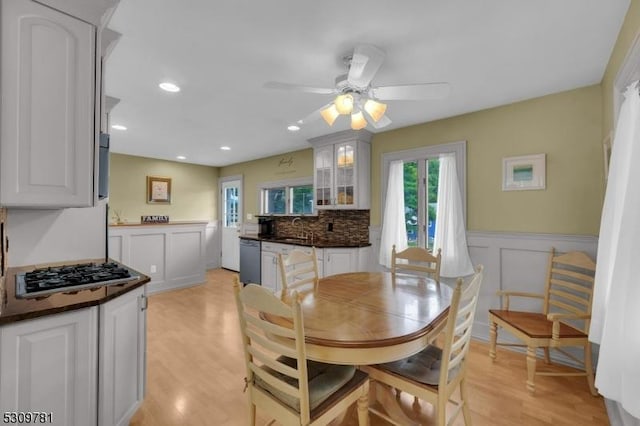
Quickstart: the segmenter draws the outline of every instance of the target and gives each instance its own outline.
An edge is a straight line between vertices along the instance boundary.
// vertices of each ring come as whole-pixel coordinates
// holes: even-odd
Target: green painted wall
[[[242,175],[244,180],[244,191],[243,198],[245,219],[247,213],[258,214],[259,210],[258,201],[259,203],[258,188],[260,183],[276,181],[287,179],[306,177],[312,178],[313,174],[313,153],[311,148],[302,150],[251,161],[228,166],[220,168],[220,177],[224,177]],[[307,145],[306,141],[302,143]],[[248,222],[255,222],[255,220]]]
[[[602,81],[603,101],[603,132],[602,137],[605,138],[613,128],[613,86],[615,78],[624,60],[631,45],[640,32],[640,0],[632,0],[611,56]]]
[[[372,148],[372,204],[371,221],[374,226],[381,223],[380,199],[381,195],[381,157],[383,153],[464,140],[467,144],[467,226],[469,230],[597,235],[598,231],[603,190],[603,168],[601,142],[602,103],[600,86],[596,85],[446,119],[400,129],[375,135]],[[502,192],[502,157],[517,156],[544,153],[547,157],[546,190]]]
[[[122,218],[131,223],[140,222],[140,215],[169,215],[171,221],[179,221],[202,220],[211,221],[217,219],[218,168],[111,153],[110,159],[110,194],[109,203],[110,209],[119,211]],[[153,204],[146,204],[146,176],[153,176],[170,177],[172,181],[171,205]],[[110,214],[110,220],[114,215]]]

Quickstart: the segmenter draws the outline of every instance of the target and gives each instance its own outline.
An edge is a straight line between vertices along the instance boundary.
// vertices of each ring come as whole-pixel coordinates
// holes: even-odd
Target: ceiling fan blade
[[[406,85],[386,86],[376,87],[371,89],[372,96],[380,100],[414,100],[437,99],[441,99],[447,97],[451,91],[450,84],[443,82],[437,83],[413,84]]]
[[[376,123],[376,122],[368,118],[367,119],[368,122],[372,125],[374,129],[383,129],[381,128],[386,127],[391,123],[391,119],[385,115],[383,115],[381,119]]]
[[[319,94],[333,94],[337,93],[336,88],[321,88],[301,85],[270,81],[265,83],[264,83],[263,87],[269,89],[286,90],[303,92]]]
[[[361,88],[366,88],[370,83],[383,62],[386,54],[380,49],[371,45],[360,45],[355,47],[353,55],[350,63],[347,81],[350,85]]]

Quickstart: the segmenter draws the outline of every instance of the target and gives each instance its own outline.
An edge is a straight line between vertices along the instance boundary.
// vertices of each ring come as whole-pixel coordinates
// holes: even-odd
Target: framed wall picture
[[[503,178],[502,191],[523,190],[539,190],[547,188],[545,179],[546,171],[546,154],[537,154],[533,155],[503,158]]]
[[[147,203],[152,204],[171,204],[171,178],[161,177],[147,176]]]

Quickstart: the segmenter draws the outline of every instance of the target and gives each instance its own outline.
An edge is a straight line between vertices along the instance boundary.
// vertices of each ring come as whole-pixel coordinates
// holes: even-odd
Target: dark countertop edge
[[[139,226],[143,227],[154,226],[161,226],[184,225],[205,225],[209,223],[209,221],[172,221],[165,223],[151,223],[131,222],[116,224],[111,223],[107,226],[112,227],[132,227]]]
[[[101,297],[96,297],[91,299],[74,302],[74,295],[66,295],[69,299],[69,303],[60,304],[57,306],[50,306],[44,307],[35,300],[37,306],[32,310],[27,310],[20,312],[16,312],[6,313],[7,308],[13,300],[23,302],[31,299],[16,299],[12,291],[7,291],[7,286],[10,280],[5,280],[5,292],[4,304],[0,310],[0,326],[22,321],[85,308],[103,304],[142,286],[151,281],[151,278],[138,272],[141,275],[138,279],[124,284],[101,287],[98,291],[105,294]],[[10,268],[5,278],[14,277],[15,273],[14,269],[25,269],[22,267],[18,268]],[[82,290],[76,294],[83,292],[92,291],[90,290]],[[38,265],[39,268],[44,265]]]
[[[301,242],[287,241],[276,238],[260,237],[256,235],[245,235],[241,235],[239,238],[242,239],[254,240],[264,242],[292,245],[307,247],[328,248],[357,248],[368,247],[372,245],[371,243],[352,243],[330,242],[320,242],[312,243],[299,241]]]

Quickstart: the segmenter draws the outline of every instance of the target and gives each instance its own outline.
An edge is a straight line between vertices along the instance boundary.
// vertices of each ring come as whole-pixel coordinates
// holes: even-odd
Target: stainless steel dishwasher
[[[240,281],[243,283],[250,283],[261,284],[261,242],[256,240],[241,238],[240,241]]]

